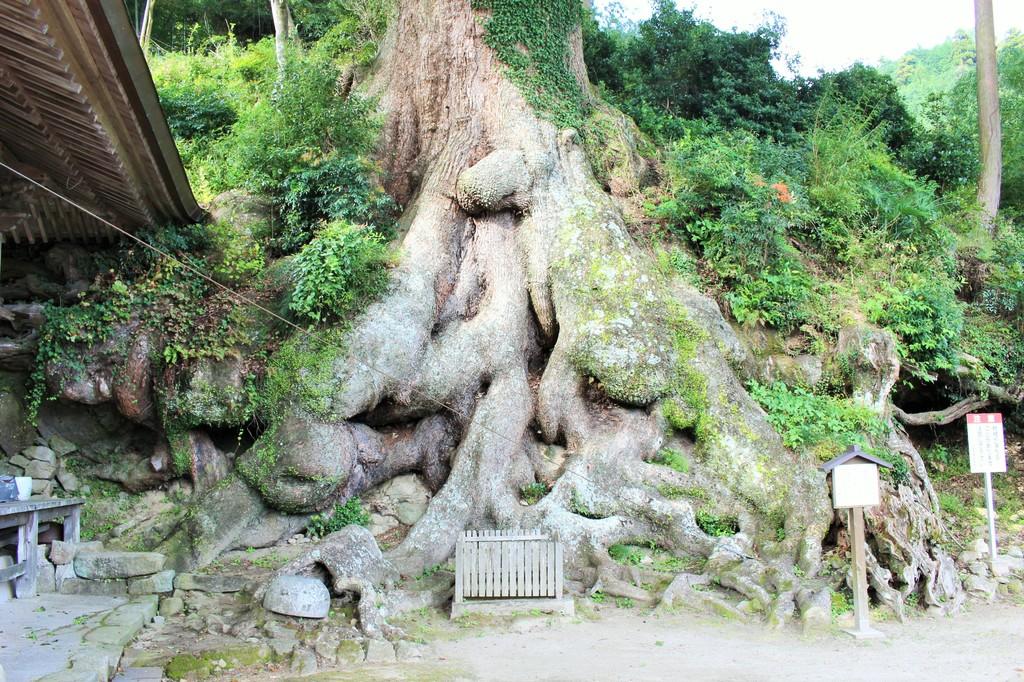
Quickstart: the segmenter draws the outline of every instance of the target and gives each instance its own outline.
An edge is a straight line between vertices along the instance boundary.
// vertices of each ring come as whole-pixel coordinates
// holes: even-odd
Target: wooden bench
[[[452,614],[453,619],[470,612],[501,614],[536,610],[572,615],[574,611],[574,600],[563,598],[563,549],[561,543],[536,530],[480,531],[465,531],[456,543],[456,578]]]
[[[40,523],[63,517],[63,541],[79,543],[81,511],[84,500],[80,498],[65,499],[39,499],[23,501],[0,502],[0,530],[17,527],[17,555],[14,565],[0,569],[0,582],[14,581],[15,598],[34,597],[37,592],[38,564],[38,535]]]

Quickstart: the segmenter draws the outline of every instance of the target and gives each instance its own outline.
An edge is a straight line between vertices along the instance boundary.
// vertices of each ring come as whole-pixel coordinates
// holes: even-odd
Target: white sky
[[[710,20],[721,29],[749,29],[758,26],[767,10],[786,18],[788,31],[783,45],[784,54],[800,56],[799,73],[813,76],[819,69],[832,70],[842,69],[857,61],[875,65],[882,58],[894,58],[917,46],[928,47],[940,43],[959,29],[972,29],[974,20],[973,0],[784,0],[676,0],[679,7],[696,9],[697,16]],[[1024,0],[993,0],[997,35],[1002,36],[1011,28],[1024,29]],[[642,19],[651,15],[649,0],[618,0],[631,19]],[[597,0],[596,6],[605,8],[612,0]]]

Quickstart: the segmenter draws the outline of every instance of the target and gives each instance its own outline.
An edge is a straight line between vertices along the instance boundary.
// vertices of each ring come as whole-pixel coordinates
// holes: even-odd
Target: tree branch
[[[908,413],[892,403],[894,417],[905,425],[914,426],[934,425],[939,426],[946,425],[973,411],[990,405],[993,401],[989,399],[983,399],[976,395],[965,399],[943,410],[918,413]]]

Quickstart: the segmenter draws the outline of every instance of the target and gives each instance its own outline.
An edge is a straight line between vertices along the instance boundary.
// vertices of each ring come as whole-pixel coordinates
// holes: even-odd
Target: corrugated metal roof
[[[0,160],[127,230],[161,222],[193,222],[203,215],[193,196],[122,0],[0,0]],[[63,240],[112,239],[109,227],[0,167],[0,232],[16,243],[33,243]]]

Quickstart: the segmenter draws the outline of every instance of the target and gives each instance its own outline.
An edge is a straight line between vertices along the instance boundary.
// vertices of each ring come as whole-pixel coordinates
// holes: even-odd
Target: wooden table
[[[81,510],[85,500],[80,498],[54,499],[42,498],[23,501],[0,502],[0,530],[17,527],[18,533],[16,563],[11,567],[0,569],[0,582],[13,580],[16,598],[34,597],[37,592],[38,564],[38,532],[40,523],[63,517],[63,541],[79,543],[80,531]]]

